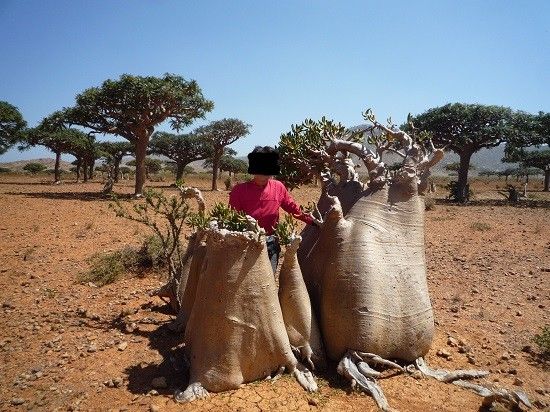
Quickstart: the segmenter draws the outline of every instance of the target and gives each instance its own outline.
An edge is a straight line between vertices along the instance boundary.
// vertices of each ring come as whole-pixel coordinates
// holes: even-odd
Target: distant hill
[[[24,160],[2,163],[0,163],[0,167],[6,168],[12,170],[10,171],[19,172],[23,171],[24,166],[29,163],[40,163],[45,165],[47,169],[54,169],[55,165],[55,158],[41,158],[39,159]],[[60,165],[61,170],[69,171],[74,166],[69,162],[61,160]]]
[[[492,170],[496,171],[515,166],[516,165],[500,162],[504,155],[504,145],[499,147],[488,149],[483,149],[472,156],[471,163],[475,166],[475,170],[473,170],[469,173],[474,176],[480,171],[485,170]],[[24,160],[4,163],[0,163],[0,167],[7,168],[15,172],[20,172],[26,164],[34,162],[44,164],[49,169],[53,169],[55,164],[55,159],[51,158],[39,158],[41,159]],[[446,153],[444,159],[434,168],[433,173],[436,175],[447,175],[450,173],[444,168],[448,164],[460,161],[458,157],[455,153]],[[208,172],[211,170],[203,167],[203,161],[191,162],[190,166],[197,172]],[[69,171],[74,166],[69,162],[61,160],[61,170]],[[399,157],[392,155],[388,155],[385,162],[389,164],[398,161]],[[134,158],[128,157],[123,160],[123,164]],[[246,156],[237,158],[247,161]],[[161,156],[157,156],[162,160],[169,160]]]

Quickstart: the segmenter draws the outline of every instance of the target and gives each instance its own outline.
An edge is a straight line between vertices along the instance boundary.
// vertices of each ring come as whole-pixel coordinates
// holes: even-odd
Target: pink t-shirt
[[[308,215],[303,213],[289,193],[284,184],[279,181],[270,178],[264,187],[258,185],[251,181],[239,184],[234,187],[231,192],[229,202],[230,206],[236,210],[241,211],[251,216],[257,220],[260,227],[264,229],[268,235],[272,234],[279,219],[279,208],[308,224],[312,224],[312,218]]]

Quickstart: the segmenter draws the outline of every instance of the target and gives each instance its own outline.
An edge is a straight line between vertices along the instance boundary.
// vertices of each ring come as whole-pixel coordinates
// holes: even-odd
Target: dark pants
[[[281,249],[278,240],[275,236],[268,236],[266,240],[267,249],[269,258],[272,266],[273,272],[275,273],[278,264],[279,256]]]

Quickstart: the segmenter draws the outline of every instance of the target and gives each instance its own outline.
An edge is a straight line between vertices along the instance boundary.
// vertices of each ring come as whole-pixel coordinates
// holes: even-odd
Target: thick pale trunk
[[[54,179],[56,183],[60,181],[60,166],[61,152],[57,152],[54,154],[56,154],[54,170]]]
[[[283,261],[279,274],[279,299],[287,333],[291,345],[299,351],[303,363],[317,369],[324,369],[326,365],[324,351],[317,321],[312,309],[311,303],[298,261],[296,254],[301,238],[297,237],[285,250]]]
[[[433,313],[427,287],[424,251],[424,207],[422,199],[416,193],[416,188],[396,185],[376,191],[366,190],[344,216],[338,201],[329,212],[324,225],[309,252],[302,257],[301,264],[308,287],[319,303],[320,321],[328,357],[334,360],[340,359],[348,349],[374,353],[385,358],[396,358],[411,361],[425,354],[431,345],[434,331]],[[349,191],[347,196],[352,199],[357,191]]]
[[[145,163],[147,144],[148,143],[146,139],[136,141],[135,146],[136,175],[135,178],[135,195],[141,195],[143,191],[143,187],[145,182]]]
[[[238,388],[242,383],[263,379],[283,365],[293,370],[297,362],[292,353],[277,295],[277,289],[268,257],[264,238],[224,231],[208,231],[205,264],[197,283],[195,299],[185,334],[186,349],[190,360],[190,384],[200,383],[207,390],[215,392]]]

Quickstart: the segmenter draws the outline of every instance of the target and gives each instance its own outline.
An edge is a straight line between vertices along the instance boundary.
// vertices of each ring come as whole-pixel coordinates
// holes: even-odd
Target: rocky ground
[[[37,179],[15,176],[0,177],[0,350],[0,410],[149,410],[154,411],[217,410],[377,410],[370,396],[350,391],[348,383],[336,374],[334,364],[319,379],[320,392],[306,394],[290,376],[284,376],[276,382],[258,382],[187,405],[176,404],[173,399],[174,389],[185,387],[187,377],[183,366],[181,337],[168,331],[166,326],[172,317],[163,301],[147,293],[162,284],[162,274],[149,273],[141,277],[129,277],[104,287],[77,283],[78,275],[89,268],[88,258],[95,253],[119,250],[128,245],[138,246],[149,233],[147,228],[116,217],[108,207],[109,201],[99,195],[102,183],[48,185]],[[428,264],[428,281],[437,323],[436,337],[427,359],[432,366],[450,369],[481,368],[492,372],[484,382],[507,388],[525,390],[537,409],[548,409],[550,402],[550,367],[537,354],[538,348],[531,340],[550,319],[550,195],[539,191],[521,207],[506,205],[494,187],[502,181],[474,185],[478,199],[468,206],[455,206],[437,198],[434,210],[426,212],[426,249]],[[391,406],[403,411],[477,411],[482,398],[461,388],[417,376],[392,376],[380,381]],[[208,207],[216,201],[227,201],[227,192],[210,192],[207,180],[188,181],[203,190]],[[292,194],[303,204],[317,197],[317,188],[302,188]],[[132,193],[131,183],[125,181],[114,188],[119,193]],[[167,184],[156,184],[168,192]]]

